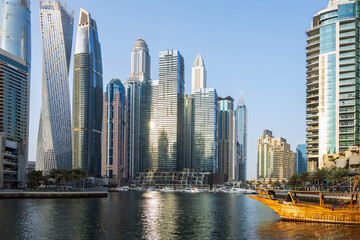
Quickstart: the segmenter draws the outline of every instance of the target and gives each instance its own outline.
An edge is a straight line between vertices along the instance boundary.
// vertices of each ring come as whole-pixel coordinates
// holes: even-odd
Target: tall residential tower
[[[42,82],[42,99],[37,148],[37,152],[36,169],[45,171],[46,172],[53,168],[64,168],[71,169],[72,165],[71,108],[70,106],[69,75],[73,34],[74,13],[69,11],[58,1],[50,1],[40,0],[40,27],[42,50],[42,65],[43,69]]]
[[[83,169],[90,176],[94,176],[99,177],[101,172],[101,141],[102,121],[103,99],[103,76],[101,50],[101,46],[99,40],[96,21],[91,18],[90,13],[81,8],[80,13],[74,60],[73,96],[73,137],[72,148],[73,152],[72,165],[74,169]]]
[[[206,71],[204,62],[201,54],[198,54],[193,64],[192,71],[192,94],[195,94],[195,91],[198,89],[202,89],[207,87],[207,73]]]
[[[244,100],[242,92],[241,91],[241,96],[238,103],[236,110],[236,138],[237,158],[239,173],[239,180],[244,181],[246,180],[247,160],[247,109]]]
[[[324,154],[330,154],[343,152],[349,147],[360,144],[360,130],[359,126],[360,110],[359,102],[360,98],[358,89],[359,81],[359,74],[358,70],[360,66],[358,61],[359,41],[359,32],[358,23],[360,19],[360,1],[350,0],[330,0],[327,8],[320,11],[313,16],[311,29],[307,31],[307,86],[306,109],[308,169],[310,171],[323,167],[322,158]]]

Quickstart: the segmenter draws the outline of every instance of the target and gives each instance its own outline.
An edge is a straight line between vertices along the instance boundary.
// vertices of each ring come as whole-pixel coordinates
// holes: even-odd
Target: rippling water
[[[14,200],[0,200],[0,239],[118,239],[306,239],[360,239],[360,227],[354,226],[346,226],[289,222],[281,221],[275,213],[261,203],[251,199],[244,195],[198,193],[200,194],[183,193],[134,192],[110,193],[109,198],[89,199],[36,199]]]

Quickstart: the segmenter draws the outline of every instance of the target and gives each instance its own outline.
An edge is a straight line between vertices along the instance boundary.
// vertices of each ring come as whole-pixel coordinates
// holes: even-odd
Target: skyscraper
[[[43,67],[42,86],[42,99],[37,148],[37,154],[36,169],[45,171],[46,172],[53,168],[64,168],[71,169],[72,165],[72,158],[71,113],[70,104],[69,83],[68,79],[71,55],[73,31],[74,13],[69,11],[58,1],[46,1],[40,0],[40,27],[42,50]]]
[[[193,64],[192,71],[192,94],[195,94],[195,91],[198,89],[202,89],[207,87],[207,73],[206,71],[204,62],[201,54],[198,54]]]
[[[236,152],[235,118],[234,105],[234,99],[228,96],[229,97],[223,98],[219,97],[219,123],[218,127],[219,131],[218,141],[219,161],[219,172],[223,173],[227,175],[229,181],[233,181],[238,180],[238,168]]]
[[[244,181],[246,180],[247,160],[247,109],[244,100],[242,92],[241,91],[241,96],[238,103],[236,110],[236,136],[237,146],[235,146],[239,149],[237,151],[237,155],[239,170],[239,180]]]
[[[307,163],[306,148],[306,144],[300,144],[297,146],[296,153],[296,169],[298,174],[300,174],[306,171],[307,171]]]
[[[101,172],[101,135],[102,127],[103,93],[103,76],[101,50],[101,46],[99,40],[96,21],[92,19],[90,13],[81,8],[80,12],[74,60],[73,96],[73,137],[72,148],[73,152],[72,165],[74,169],[83,169],[90,176],[94,176],[99,177]]]
[[[0,189],[5,188],[25,188],[25,173],[27,161],[28,139],[28,119],[29,100],[28,96],[29,88],[29,65],[23,60],[1,49],[0,50]]]
[[[151,58],[149,54],[149,49],[147,43],[141,38],[136,41],[132,51],[131,54],[131,70],[130,77],[133,78],[137,78],[141,83],[143,82],[151,79]]]
[[[195,95],[190,95],[190,96],[185,94],[184,103],[184,168],[193,168],[194,164],[194,154],[195,134]]]
[[[133,179],[135,178],[137,173],[141,167],[140,164],[140,155],[143,150],[146,154],[148,151],[140,147],[141,143],[141,129],[144,128],[142,138],[143,140],[148,139],[149,124],[146,124],[151,115],[151,96],[148,95],[151,94],[150,73],[151,60],[147,43],[142,39],[138,39],[135,43],[131,55],[131,69],[130,78],[125,81],[126,102],[128,114],[127,124],[128,130],[128,134],[127,138],[128,144],[129,177]],[[144,118],[143,126],[141,124],[142,118]],[[143,96],[145,100],[142,100]],[[145,154],[141,155],[145,157]],[[144,88],[141,86],[144,85]]]
[[[272,132],[268,130],[264,130],[263,134],[260,139],[259,137],[258,148],[257,178],[275,179],[280,180],[285,179],[289,179],[295,172],[295,152],[291,151],[290,146],[284,138],[278,137],[277,138],[273,137]]]
[[[31,66],[31,21],[30,4],[30,0],[2,0],[2,7],[0,29],[0,48],[25,61],[27,65]]]
[[[203,89],[198,89],[195,91],[194,102],[195,111],[194,118],[194,139],[195,137],[194,146],[194,162],[192,167],[196,169],[200,169],[201,171],[214,173],[218,172],[219,168],[218,147],[218,131],[219,109],[217,91],[213,88],[207,88]]]
[[[159,87],[157,120],[158,124],[158,170],[178,170],[183,168],[184,130],[184,60],[179,51],[175,50],[160,51],[159,58]]]
[[[323,166],[322,159],[324,154],[330,154],[343,152],[349,147],[360,144],[360,129],[358,125],[358,120],[360,116],[359,97],[357,85],[359,84],[359,78],[357,70],[359,67],[359,62],[357,58],[357,53],[359,49],[359,38],[358,40],[359,30],[356,23],[360,20],[359,10],[360,6],[360,1],[350,0],[330,0],[327,8],[320,11],[313,16],[311,29],[307,31],[307,81],[306,100],[307,138],[308,170],[312,171],[319,167]]]
[[[122,184],[122,180],[126,180],[128,177],[127,146],[126,135],[127,137],[127,128],[126,123],[127,115],[125,97],[125,88],[119,79],[112,79],[107,86],[104,96],[103,117],[102,151],[102,168],[101,175],[109,178],[111,182],[115,182],[118,186]]]

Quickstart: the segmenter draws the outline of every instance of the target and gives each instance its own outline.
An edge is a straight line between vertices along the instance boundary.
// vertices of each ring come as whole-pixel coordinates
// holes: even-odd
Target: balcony
[[[16,175],[17,173],[17,171],[5,169],[3,171],[4,174]]]
[[[308,99],[314,98],[318,98],[319,96],[319,94],[317,93],[313,94],[309,94],[305,97]]]
[[[3,163],[4,166],[17,166],[18,165],[17,162],[7,161],[5,160]]]
[[[309,81],[306,83],[307,87],[318,85],[319,81],[317,80],[313,81]]]
[[[320,37],[320,34],[319,33],[309,36],[307,40],[305,41],[309,42],[315,39]],[[318,28],[317,30],[319,31]]]
[[[319,100],[311,100],[313,101],[308,101],[306,102],[306,106],[310,107],[312,105],[318,105],[319,104]]]
[[[306,125],[309,126],[315,126],[319,124],[320,123],[316,120],[310,120],[306,122]]]
[[[319,127],[310,127],[305,130],[308,132],[318,131]]]
[[[305,78],[309,81],[314,80],[316,80],[320,77],[319,76],[318,74],[311,74],[313,75],[309,75]]]
[[[2,155],[5,157],[13,158],[17,159],[17,155],[11,154],[13,153],[6,152]]]

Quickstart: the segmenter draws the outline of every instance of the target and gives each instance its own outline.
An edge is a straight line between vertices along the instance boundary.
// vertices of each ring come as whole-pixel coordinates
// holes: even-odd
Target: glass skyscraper
[[[218,127],[219,131],[218,141],[219,161],[219,172],[223,173],[227,175],[229,181],[234,181],[238,180],[238,167],[236,151],[235,119],[234,104],[234,99],[229,96],[225,98],[219,97],[219,123]]]
[[[175,50],[160,51],[159,58],[159,92],[157,104],[158,106],[157,118],[158,140],[158,161],[157,170],[170,170],[175,171],[183,168],[184,140],[184,60],[179,51]]]
[[[102,67],[101,46],[99,40],[96,21],[92,19],[90,13],[81,8],[80,12],[74,60],[73,96],[73,140],[72,144],[73,156],[72,160],[74,169],[83,169],[90,176],[94,176],[99,177],[101,173],[101,141],[102,121],[103,99],[103,71]]]
[[[110,182],[116,183],[118,186],[122,185],[122,180],[128,180],[127,143],[126,139],[127,131],[126,123],[127,115],[125,97],[125,88],[119,79],[112,79],[107,86],[104,96],[103,118],[102,150],[102,168],[101,175],[108,177]]]
[[[2,0],[2,6],[0,28],[0,48],[25,61],[27,65],[31,66],[31,21],[30,4],[30,0]]]
[[[195,129],[195,95],[190,95],[190,96],[185,94],[184,101],[184,168],[193,168],[194,162],[194,156],[195,132],[194,127]]]
[[[324,154],[330,154],[344,152],[348,147],[360,144],[360,133],[359,124],[360,110],[359,103],[360,99],[358,91],[359,77],[358,71],[359,67],[358,55],[359,47],[359,33],[358,22],[360,19],[360,2],[353,0],[330,0],[327,8],[320,11],[313,16],[311,29],[307,31],[307,81],[306,100],[307,138],[308,170],[312,171],[319,167],[323,167],[322,159]]]
[[[195,111],[194,128],[194,139],[195,137],[194,146],[194,162],[192,167],[195,169],[198,169],[204,172],[211,172],[213,173],[218,172],[219,169],[218,147],[218,129],[219,109],[217,91],[213,88],[206,88],[204,89],[198,89],[195,91],[194,102]]]
[[[237,155],[239,170],[239,180],[244,181],[246,180],[247,162],[247,109],[244,100],[242,92],[236,110],[236,141]]]
[[[298,174],[302,174],[303,172],[307,171],[307,163],[306,148],[306,144],[300,144],[297,146],[296,153],[296,164],[297,172]]]
[[[53,168],[63,168],[72,169],[72,147],[71,114],[69,84],[69,72],[73,35],[74,13],[69,11],[58,1],[46,1],[40,0],[40,27],[43,65],[42,88],[42,99],[37,148],[37,152],[36,169],[46,172]]]
[[[196,89],[200,89],[208,87],[207,86],[207,73],[206,71],[204,62],[201,54],[198,54],[193,64],[192,69],[192,94],[195,94]]]

